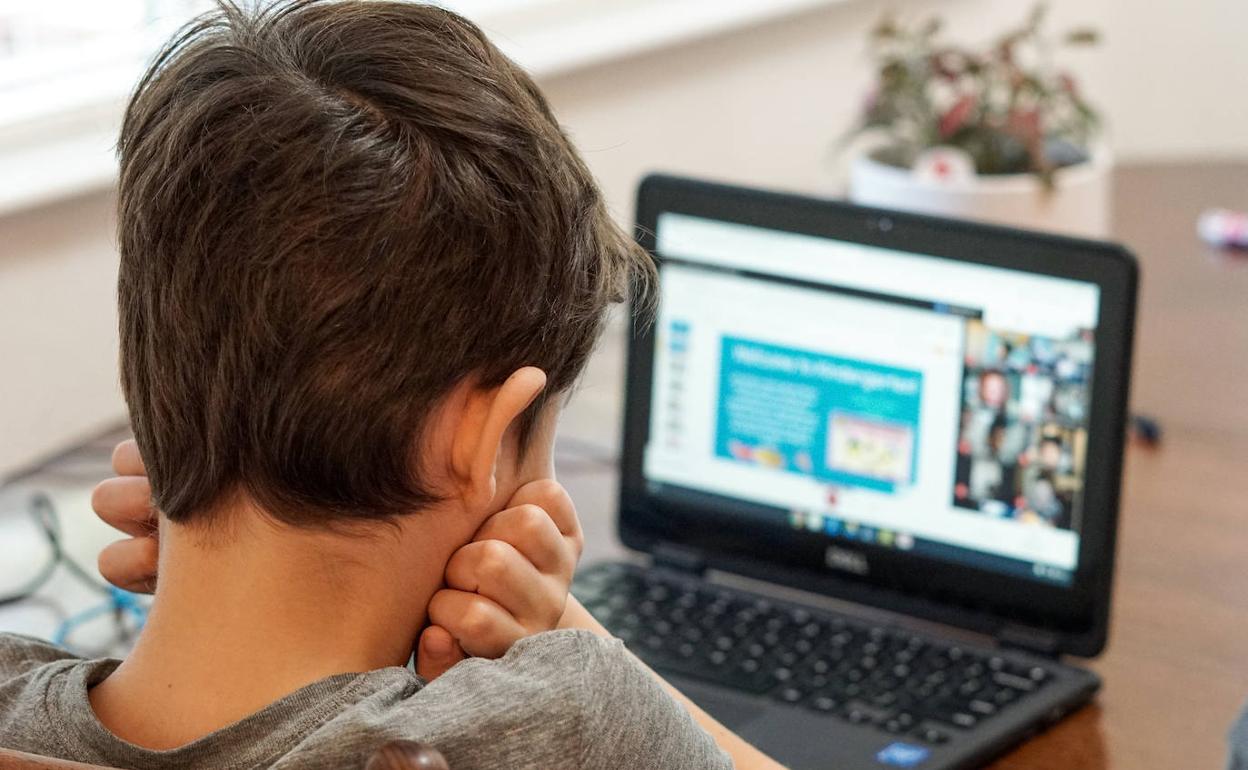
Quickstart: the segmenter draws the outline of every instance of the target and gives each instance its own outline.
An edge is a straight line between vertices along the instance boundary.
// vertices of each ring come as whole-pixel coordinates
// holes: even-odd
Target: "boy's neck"
[[[406,664],[425,618],[425,606],[441,584],[444,565],[464,533],[436,531],[424,519],[448,514],[427,512],[393,529],[387,525],[366,536],[337,535],[274,525],[251,510],[231,511],[229,532],[218,536],[162,521],[159,583],[149,619],[132,653],[108,678],[90,691],[91,703],[102,723],[122,739],[153,749],[177,747],[234,722],[315,681],[334,674],[360,672]]]

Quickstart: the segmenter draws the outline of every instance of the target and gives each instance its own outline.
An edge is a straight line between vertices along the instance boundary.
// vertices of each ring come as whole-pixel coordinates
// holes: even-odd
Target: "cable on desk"
[[[71,648],[84,657],[101,657],[117,646],[128,643],[142,630],[147,618],[147,608],[139,602],[136,595],[124,590],[109,586],[108,591],[110,599],[106,602],[82,611],[64,620],[59,626],[52,639],[54,644]],[[70,643],[70,638],[75,630],[98,617],[110,615],[114,618],[115,628],[113,638],[107,642],[94,648],[88,648]],[[128,616],[133,624],[128,626],[125,621]]]
[[[54,504],[46,494],[40,492],[32,495],[27,509],[47,541],[51,550],[49,558],[28,585],[8,596],[0,597],[0,606],[38,599],[35,595],[50,579],[58,567],[64,566],[67,571],[87,586],[107,597],[105,602],[63,620],[52,640],[57,644],[66,644],[71,633],[78,627],[99,616],[111,614],[117,624],[114,639],[105,647],[127,642],[146,622],[147,609],[134,594],[108,585],[97,579],[63,548],[61,522]],[[133,627],[128,627],[125,621],[128,616],[133,622]]]
[[[49,581],[62,561],[63,553],[60,546],[59,521],[54,508],[44,495],[37,495],[36,499],[41,497],[44,502],[37,504],[33,498],[27,510],[50,545],[50,553],[48,558],[35,575],[25,586],[9,595],[0,596],[0,607],[27,601]]]

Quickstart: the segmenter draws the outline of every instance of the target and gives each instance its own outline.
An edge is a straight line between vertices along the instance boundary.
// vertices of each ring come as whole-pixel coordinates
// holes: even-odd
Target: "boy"
[[[653,274],[649,260],[610,221],[596,187],[530,79],[488,43],[475,26],[442,9],[409,3],[304,0],[251,11],[228,5],[192,24],[159,56],[129,104],[121,133],[119,198],[121,373],[137,442],[115,458],[122,475],[98,489],[96,508],[138,536],[149,493],[159,534],[159,577],[149,621],[126,661],[81,660],[38,640],[0,636],[0,746],[119,767],[352,767],[390,738],[414,738],[436,745],[455,768],[770,767],[776,766],[672,691],[606,635],[566,593],[582,541],[574,507],[552,478],[551,451],[560,399],[584,367],[608,304]],[[151,569],[157,538],[137,537],[104,553],[101,568],[114,579]],[[403,668],[414,646],[423,680]]]

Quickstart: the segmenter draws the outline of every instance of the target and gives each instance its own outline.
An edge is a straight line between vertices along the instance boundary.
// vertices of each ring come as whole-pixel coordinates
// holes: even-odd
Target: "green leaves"
[[[886,145],[876,156],[903,166],[932,146],[954,146],[970,154],[980,174],[1035,173],[1049,185],[1057,168],[1082,159],[1100,124],[1097,114],[1084,99],[1073,76],[1052,66],[1049,55],[1060,45],[1085,46],[1098,42],[1098,32],[1088,28],[1075,28],[1056,38],[1045,35],[1048,5],[1040,1],[1022,23],[979,50],[944,42],[942,20],[934,17],[908,23],[889,12],[870,31],[871,52],[876,68],[876,83],[852,133],[882,135]],[[1053,147],[1075,148],[1074,152],[1053,153]]]

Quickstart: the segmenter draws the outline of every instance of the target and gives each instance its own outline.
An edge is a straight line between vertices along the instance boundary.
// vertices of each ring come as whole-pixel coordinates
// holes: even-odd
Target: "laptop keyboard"
[[[893,627],[876,626],[854,618],[783,603],[665,573],[615,564],[595,566],[577,579],[573,592],[603,625],[657,671],[684,675],[767,697],[855,724],[871,725],[887,733],[911,735],[931,744],[944,744],[960,731],[972,729],[1045,686],[1053,674],[1043,666],[1026,666],[984,650],[960,646]]]

